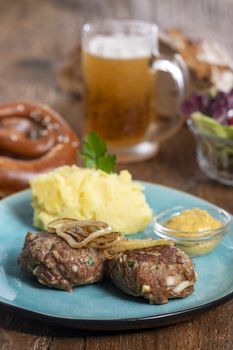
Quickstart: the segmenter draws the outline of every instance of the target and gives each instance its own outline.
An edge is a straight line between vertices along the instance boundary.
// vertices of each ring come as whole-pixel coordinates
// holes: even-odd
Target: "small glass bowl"
[[[191,131],[194,135],[196,139],[197,147],[196,151],[197,153],[197,160],[200,168],[204,173],[208,177],[226,185],[233,186],[233,140],[230,140],[215,136],[206,134],[201,130],[195,126],[191,119],[188,122],[188,126]]]
[[[201,256],[209,253],[215,249],[220,243],[222,239],[228,232],[232,217],[229,213],[222,209],[215,207],[211,207],[203,206],[197,208],[202,209],[207,211],[211,216],[222,223],[221,227],[216,229],[210,230],[187,232],[179,230],[179,231],[166,227],[166,223],[173,217],[179,215],[183,211],[192,209],[197,207],[190,206],[184,207],[180,206],[176,206],[162,211],[155,215],[153,219],[153,229],[155,234],[161,238],[173,240],[179,248],[190,256]]]

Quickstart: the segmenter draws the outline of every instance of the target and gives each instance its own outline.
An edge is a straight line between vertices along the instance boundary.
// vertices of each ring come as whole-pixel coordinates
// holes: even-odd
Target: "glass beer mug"
[[[176,85],[176,101],[177,107],[184,96],[185,76],[181,61],[174,57],[161,57],[158,50],[158,27],[154,24],[133,20],[105,20],[101,22],[84,24],[82,35],[82,58],[85,95],[85,107],[84,130],[85,134],[92,130],[96,131],[107,143],[110,152],[116,154],[119,162],[137,161],[152,157],[157,151],[160,143],[172,135],[181,123],[181,118],[175,109],[172,117],[162,117],[158,112],[158,99],[160,86],[158,86],[158,71],[164,71],[170,74]]]

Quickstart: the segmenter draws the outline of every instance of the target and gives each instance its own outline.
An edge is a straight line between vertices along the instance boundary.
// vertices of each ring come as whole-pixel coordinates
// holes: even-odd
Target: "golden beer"
[[[136,50],[130,37],[120,45],[113,37],[111,45],[102,37],[102,47],[98,50],[83,50],[83,68],[85,87],[85,132],[94,130],[112,146],[122,147],[136,144],[143,139],[149,129],[150,125],[154,119],[155,111],[155,79],[149,68],[150,53],[146,54],[146,50]],[[107,53],[103,51],[107,45]]]
[[[161,142],[169,138],[176,132],[183,122],[182,116],[177,113],[178,107],[184,96],[188,80],[188,74],[184,63],[179,56],[164,57],[160,56],[158,48],[158,28],[155,24],[134,20],[106,20],[84,24],[82,31],[82,58],[85,89],[85,110],[84,129],[85,133],[93,130],[106,140],[110,151],[116,155],[119,162],[127,162],[143,160],[151,157],[157,153]],[[164,77],[170,77],[169,85],[163,85]],[[168,102],[172,95],[172,105]]]

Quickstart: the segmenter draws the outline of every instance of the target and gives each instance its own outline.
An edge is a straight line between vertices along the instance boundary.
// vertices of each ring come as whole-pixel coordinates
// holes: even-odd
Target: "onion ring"
[[[89,220],[78,220],[71,218],[61,218],[53,221],[48,224],[48,231],[52,233],[56,233],[60,237],[66,240],[71,247],[76,249],[81,248],[85,246],[94,247],[107,247],[114,244],[114,242],[119,241],[124,236],[118,232],[113,232],[112,228],[105,223],[101,221]]]

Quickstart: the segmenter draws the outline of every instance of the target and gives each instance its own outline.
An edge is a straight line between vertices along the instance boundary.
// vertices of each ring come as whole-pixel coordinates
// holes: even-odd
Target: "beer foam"
[[[151,42],[148,38],[130,35],[117,34],[113,36],[108,36],[100,35],[96,36],[90,40],[86,48],[86,51],[93,55],[105,58],[118,59],[124,59],[141,58],[150,56],[151,52]]]

